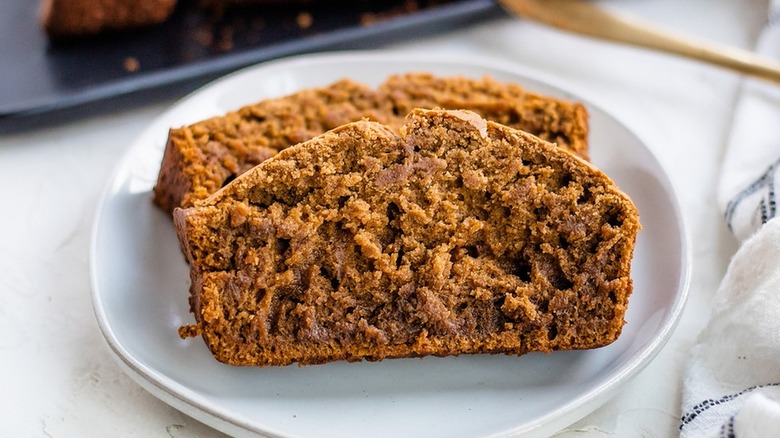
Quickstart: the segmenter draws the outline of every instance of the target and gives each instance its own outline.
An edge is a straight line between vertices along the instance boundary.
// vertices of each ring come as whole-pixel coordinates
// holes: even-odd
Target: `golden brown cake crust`
[[[376,360],[399,357],[477,353],[521,354],[531,351],[592,348],[609,344],[620,334],[631,288],[630,265],[639,224],[636,208],[608,177],[585,161],[527,133],[483,120],[473,112],[414,110],[400,131],[366,120],[343,126],[282,152],[245,173],[195,207],[174,210],[177,233],[191,268],[191,305],[197,324],[181,328],[182,336],[201,335],[217,360],[236,365],[314,364],[335,360]]]
[[[489,78],[439,77],[426,73],[410,73],[391,77],[376,89],[348,80],[342,80],[326,87],[303,90],[292,95],[260,102],[227,114],[187,126],[171,130],[154,192],[154,203],[170,214],[175,207],[188,207],[205,198],[242,173],[280,150],[306,140],[338,126],[366,118],[398,128],[403,123],[405,115],[414,108],[470,109],[488,119],[535,134],[587,159],[587,112],[582,105],[527,92],[520,86],[500,83]]]

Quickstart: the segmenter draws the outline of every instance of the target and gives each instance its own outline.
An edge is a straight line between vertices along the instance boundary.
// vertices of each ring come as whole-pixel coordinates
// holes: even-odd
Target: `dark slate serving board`
[[[230,8],[220,14],[206,12],[195,6],[196,0],[181,0],[173,16],[163,24],[133,31],[51,42],[42,31],[38,22],[39,0],[5,0],[0,7],[0,122],[7,122],[28,116],[52,113],[146,92],[164,93],[177,88],[191,89],[229,71],[267,60],[294,54],[325,50],[376,48],[387,43],[443,31],[504,14],[493,0],[356,0],[316,0],[301,4],[294,2],[277,2],[273,5]]]

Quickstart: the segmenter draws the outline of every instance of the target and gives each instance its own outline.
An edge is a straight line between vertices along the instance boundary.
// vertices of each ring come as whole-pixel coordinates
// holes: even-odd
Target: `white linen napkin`
[[[730,138],[721,171],[718,200],[728,226],[742,244],[732,260],[719,288],[715,294],[711,319],[697,339],[685,371],[680,430],[681,437],[727,437],[746,438],[780,436],[780,219],[777,212],[776,199],[780,182],[780,86],[750,79],[745,81],[735,112]],[[780,0],[770,2],[769,20],[757,43],[756,52],[780,60]]]
[[[780,218],[774,218],[767,223],[753,236],[744,242],[733,259],[715,296],[711,320],[699,336],[691,354],[685,375],[681,424],[680,429],[682,437],[722,436],[739,438],[780,436]]]

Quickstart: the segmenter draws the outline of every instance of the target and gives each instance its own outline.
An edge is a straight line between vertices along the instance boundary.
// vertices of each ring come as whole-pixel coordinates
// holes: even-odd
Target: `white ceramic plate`
[[[122,367],[142,386],[176,408],[220,430],[237,435],[372,437],[424,436],[429,437],[546,435],[566,426],[599,406],[653,359],[671,335],[684,305],[689,277],[689,251],[677,199],[660,164],[638,138],[612,117],[590,103],[592,161],[606,172],[632,197],[639,209],[644,228],[638,239],[633,266],[634,287],[622,336],[614,344],[598,350],[526,355],[520,358],[495,355],[389,360],[378,363],[334,363],[310,367],[244,368],[226,366],[214,360],[200,339],[180,340],[176,328],[194,320],[188,310],[188,269],[180,252],[170,219],[152,205],[150,192],[158,172],[168,128],[200,120],[264,98],[291,93],[303,87],[322,86],[345,76],[374,86],[396,71],[428,71],[442,75],[491,76],[497,80],[517,82],[536,92],[582,100],[551,84],[511,68],[370,53],[344,53],[332,55],[304,56],[260,65],[219,80],[177,103],[143,132],[126,154],[106,190],[96,216],[91,251],[93,299],[99,326]]]

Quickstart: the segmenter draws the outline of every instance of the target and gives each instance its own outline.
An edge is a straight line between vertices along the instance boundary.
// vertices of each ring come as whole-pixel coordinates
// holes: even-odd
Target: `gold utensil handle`
[[[780,84],[780,62],[758,56],[751,52],[737,48],[720,45],[677,35],[607,11],[581,0],[499,0],[503,7],[516,15],[553,26],[561,29],[610,41],[624,43],[696,59]]]

